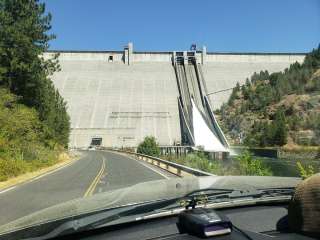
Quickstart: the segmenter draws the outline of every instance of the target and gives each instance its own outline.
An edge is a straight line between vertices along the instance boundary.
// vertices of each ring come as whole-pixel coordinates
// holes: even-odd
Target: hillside
[[[228,102],[221,107],[216,113],[222,127],[230,140],[231,144],[242,144],[263,147],[267,146],[300,145],[320,145],[320,47],[309,53],[302,64],[296,63],[292,64],[289,68],[284,71],[270,74],[266,71],[257,72],[247,80],[245,85],[241,86],[238,84],[233,90]]]
[[[3,88],[0,88],[0,181],[6,180],[11,177],[17,176],[23,173],[31,171],[51,165],[58,162],[62,147],[49,147],[51,139],[46,138],[46,126],[40,120],[36,110],[18,102],[20,98]]]
[[[0,20],[1,24],[0,33],[0,146],[0,181],[53,164],[59,161],[59,156],[68,145],[70,122],[66,107],[66,103],[54,86],[50,78],[53,73],[60,70],[56,55],[47,60],[40,56],[49,49],[49,41],[55,38],[54,34],[49,33],[51,16],[45,9],[45,4],[34,0],[30,1],[6,0],[0,3]]]

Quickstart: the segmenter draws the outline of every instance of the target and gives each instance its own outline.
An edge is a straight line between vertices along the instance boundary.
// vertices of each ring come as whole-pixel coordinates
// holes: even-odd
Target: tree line
[[[50,13],[46,13],[45,4],[37,0],[0,0],[0,87],[8,90],[13,94],[19,96],[19,102],[31,108],[35,109],[42,124],[42,132],[43,139],[47,146],[54,147],[57,145],[67,147],[70,129],[70,120],[67,111],[66,103],[52,83],[50,77],[54,72],[60,70],[57,53],[52,58],[46,59],[42,56],[49,48],[49,41],[57,37],[50,33],[52,17]]]
[[[315,72],[320,69],[320,44],[319,47],[308,53],[302,63],[295,62],[283,71],[270,74],[268,71],[262,71],[259,73],[254,73],[251,78],[247,78],[245,84],[241,86],[238,82],[230,96],[228,102],[221,107],[220,112],[228,131],[235,130],[239,132],[240,128],[239,124],[235,122],[237,118],[230,119],[226,119],[226,111],[236,107],[236,115],[241,115],[247,112],[258,113],[266,119],[263,121],[259,120],[255,121],[250,131],[246,133],[244,143],[248,145],[259,146],[281,146],[287,143],[288,130],[293,130],[297,129],[299,125],[320,132],[316,129],[320,126],[320,116],[316,114],[309,116],[307,120],[298,118],[300,117],[295,115],[292,108],[286,109],[277,109],[272,117],[268,111],[268,107],[273,104],[279,103],[284,96],[290,94],[308,94],[320,92],[320,75],[314,77]],[[240,104],[240,107],[235,106]]]

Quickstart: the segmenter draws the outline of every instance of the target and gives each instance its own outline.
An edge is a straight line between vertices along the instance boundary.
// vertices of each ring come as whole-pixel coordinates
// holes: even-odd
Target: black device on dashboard
[[[232,229],[232,224],[226,216],[222,215],[218,215],[214,210],[205,208],[194,208],[196,209],[186,210],[179,214],[177,225],[178,229],[180,233],[187,233],[201,237],[209,237],[218,235],[227,234],[231,233]]]

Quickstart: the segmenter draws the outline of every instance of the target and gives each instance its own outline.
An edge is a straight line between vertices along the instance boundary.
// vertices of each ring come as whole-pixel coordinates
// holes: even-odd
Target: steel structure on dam
[[[92,142],[101,144],[107,147],[137,146],[145,136],[155,136],[160,145],[172,145],[180,143],[197,144],[207,144],[198,134],[209,128],[211,136],[215,136],[223,147],[229,147],[212,113],[213,109],[217,108],[228,99],[231,91],[225,91],[215,94],[210,93],[234,87],[237,82],[244,83],[247,77],[262,70],[273,72],[283,70],[296,61],[302,62],[305,54],[280,54],[272,53],[264,54],[252,53],[248,54],[234,53],[213,53],[207,52],[205,46],[202,51],[190,52],[134,52],[131,43],[122,51],[53,51],[45,53],[45,57],[49,57],[56,52],[60,53],[59,59],[62,71],[55,73],[52,77],[53,82],[67,102],[68,110],[71,120],[71,126],[70,147],[88,147]]]

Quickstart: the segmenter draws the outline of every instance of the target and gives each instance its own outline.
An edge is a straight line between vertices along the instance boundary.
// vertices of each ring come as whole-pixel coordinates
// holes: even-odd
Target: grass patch
[[[17,95],[11,94],[7,89],[0,88],[0,181],[5,181],[12,177],[16,177],[27,172],[31,172],[56,164],[59,160],[59,156],[65,150],[57,142],[53,142],[50,136],[47,135],[48,131],[47,127],[40,121],[38,114],[35,110],[20,103],[20,99]]]
[[[9,179],[29,172],[33,172],[37,170],[51,166],[61,161],[59,157],[60,151],[55,151],[57,152],[51,152],[49,153],[41,159],[30,160],[18,159],[6,159],[0,158],[0,182],[5,181]],[[43,151],[40,155],[45,155]]]
[[[267,176],[272,176],[273,174],[271,169],[264,165],[261,160],[253,157],[252,154],[247,151],[240,155],[236,159],[225,162],[213,160],[210,160],[208,156],[203,152],[195,152],[191,153],[186,156],[179,157],[168,155],[162,157],[162,158],[176,163],[207,172],[217,175],[244,175]]]

